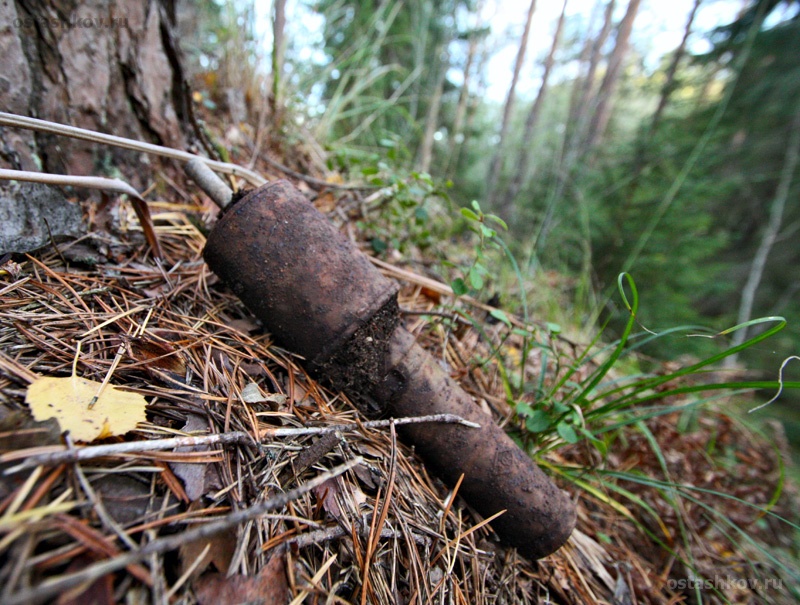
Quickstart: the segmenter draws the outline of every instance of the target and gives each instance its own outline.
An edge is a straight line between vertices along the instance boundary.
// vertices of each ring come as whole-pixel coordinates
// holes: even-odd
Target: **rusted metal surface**
[[[209,236],[204,253],[205,261],[223,279],[254,314],[261,319],[281,344],[313,363],[322,365],[362,326],[397,294],[397,286],[382,275],[354,245],[339,234],[330,222],[288,181],[280,180],[255,189],[226,210]]]
[[[503,541],[531,558],[541,558],[555,551],[566,541],[575,525],[576,515],[573,503],[499,427],[471,399],[414,340],[413,336],[398,326],[397,287],[374,268],[364,254],[348,241],[288,182],[280,181],[258,188],[227,209],[209,237],[204,255],[210,267],[223,279],[284,346],[305,357],[312,369],[324,374],[338,388],[343,388],[356,402],[373,404],[372,413],[401,417],[445,413],[456,414],[481,425],[480,429],[444,424],[419,424],[401,428],[401,433],[420,452],[428,465],[451,486],[464,474],[460,494],[485,517],[506,509],[506,513],[491,523]]]
[[[427,424],[410,425],[398,429],[402,437],[413,444],[431,469],[449,485],[453,485],[463,472],[465,476],[459,492],[471,506],[486,517],[503,510],[507,511],[491,524],[505,544],[517,547],[521,553],[536,560],[556,551],[569,537],[576,523],[575,508],[567,493],[559,489],[538,467],[441,367],[433,357],[415,342],[414,337],[402,328],[397,328],[390,345],[389,371],[383,382],[374,389],[373,394],[388,406],[389,413],[397,417],[444,413],[456,414],[482,426],[478,430],[459,425]]]

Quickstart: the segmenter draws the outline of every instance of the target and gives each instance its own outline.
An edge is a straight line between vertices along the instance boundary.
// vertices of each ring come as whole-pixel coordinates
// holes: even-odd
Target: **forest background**
[[[731,374],[745,370],[774,381],[784,361],[800,351],[800,280],[798,276],[800,213],[797,163],[800,150],[800,2],[692,0],[678,19],[676,5],[650,0],[581,2],[517,2],[404,0],[275,2],[266,9],[247,2],[219,3],[209,0],[186,10],[181,43],[193,73],[204,79],[203,101],[211,111],[221,104],[234,114],[267,98],[286,146],[315,140],[324,146],[329,170],[380,187],[406,187],[409,193],[374,221],[360,224],[376,252],[389,258],[422,249],[428,272],[445,271],[463,261],[452,250],[473,251],[467,228],[471,201],[502,218],[510,228],[501,234],[525,279],[521,288],[503,250],[478,250],[487,260],[475,264],[454,286],[487,299],[496,292],[502,307],[517,313],[524,304],[532,316],[589,339],[600,328],[619,334],[628,316],[616,286],[620,272],[632,274],[642,298],[638,319],[643,332],[660,334],[641,348],[652,360],[685,362],[743,342],[761,329],[759,322],[717,338],[696,338],[702,325],[709,335],[762,317],[785,316],[788,326],[776,336],[726,360]],[[789,392],[764,413],[782,418],[791,442],[800,444],[800,418]],[[678,30],[658,23],[683,23]],[[797,370],[786,364],[785,379]]]

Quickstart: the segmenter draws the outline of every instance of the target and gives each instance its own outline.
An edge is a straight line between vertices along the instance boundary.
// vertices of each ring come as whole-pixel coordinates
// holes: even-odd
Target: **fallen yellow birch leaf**
[[[96,439],[123,434],[135,428],[138,423],[146,420],[145,408],[147,403],[142,395],[123,391],[110,385],[105,387],[100,396],[91,408],[89,407],[101,386],[101,383],[78,377],[74,375],[69,377],[40,377],[30,384],[25,399],[37,421],[56,418],[62,431],[69,431],[75,441],[90,442]]]

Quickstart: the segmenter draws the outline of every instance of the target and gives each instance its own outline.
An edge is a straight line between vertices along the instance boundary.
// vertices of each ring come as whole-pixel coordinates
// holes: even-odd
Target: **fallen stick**
[[[180,447],[191,447],[224,444],[252,443],[255,439],[251,434],[240,431],[219,434],[158,439],[91,446],[78,446],[68,449],[64,446],[40,447],[10,452],[0,456],[0,464],[22,459],[22,463],[4,470],[3,475],[10,475],[39,465],[48,466],[82,461],[111,456],[129,455],[138,453],[167,450]],[[479,425],[452,414],[437,414],[433,415],[379,420],[360,423],[340,424],[321,427],[285,428],[263,429],[259,431],[258,440],[265,440],[273,438],[356,431],[362,428],[385,428],[392,424],[401,425],[420,423],[456,423],[472,428],[479,428]]]

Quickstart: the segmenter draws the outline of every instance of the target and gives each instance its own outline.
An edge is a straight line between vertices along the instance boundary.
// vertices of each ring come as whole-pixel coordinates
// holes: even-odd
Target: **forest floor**
[[[151,176],[160,185],[149,204],[163,257],[154,261],[133,208],[125,201],[82,202],[85,230],[81,237],[5,261],[0,270],[0,594],[1,603],[240,603],[571,603],[797,602],[790,573],[798,523],[796,487],[783,482],[783,456],[788,456],[779,426],[770,439],[753,433],[718,408],[695,414],[690,424],[677,412],[642,421],[647,430],[620,429],[603,456],[588,440],[551,448],[537,460],[571,496],[578,509],[577,527],[569,541],[554,554],[534,563],[503,547],[483,519],[430,472],[418,456],[386,426],[369,426],[348,399],[311,379],[294,356],[273,343],[271,337],[203,262],[202,249],[217,212],[203,195],[164,170]],[[518,421],[507,403],[497,363],[476,363],[491,356],[487,340],[516,346],[502,322],[488,325],[482,335],[471,325],[449,330],[437,313],[486,312],[484,307],[448,295],[449,287],[394,257],[380,269],[399,284],[405,326],[495,421],[512,430]],[[99,382],[106,380],[147,398],[147,420],[132,432],[82,445],[65,443],[54,421],[34,421],[25,402],[28,386],[40,376],[68,376],[72,373]],[[288,177],[366,252],[356,227],[369,193]],[[555,337],[551,343],[567,365],[581,358],[589,344]],[[326,179],[310,153],[281,157],[298,172]],[[288,176],[260,159],[254,167],[269,179]],[[166,449],[150,449],[155,440],[215,436],[205,441],[167,442]],[[534,351],[528,363],[541,369],[543,353]]]

